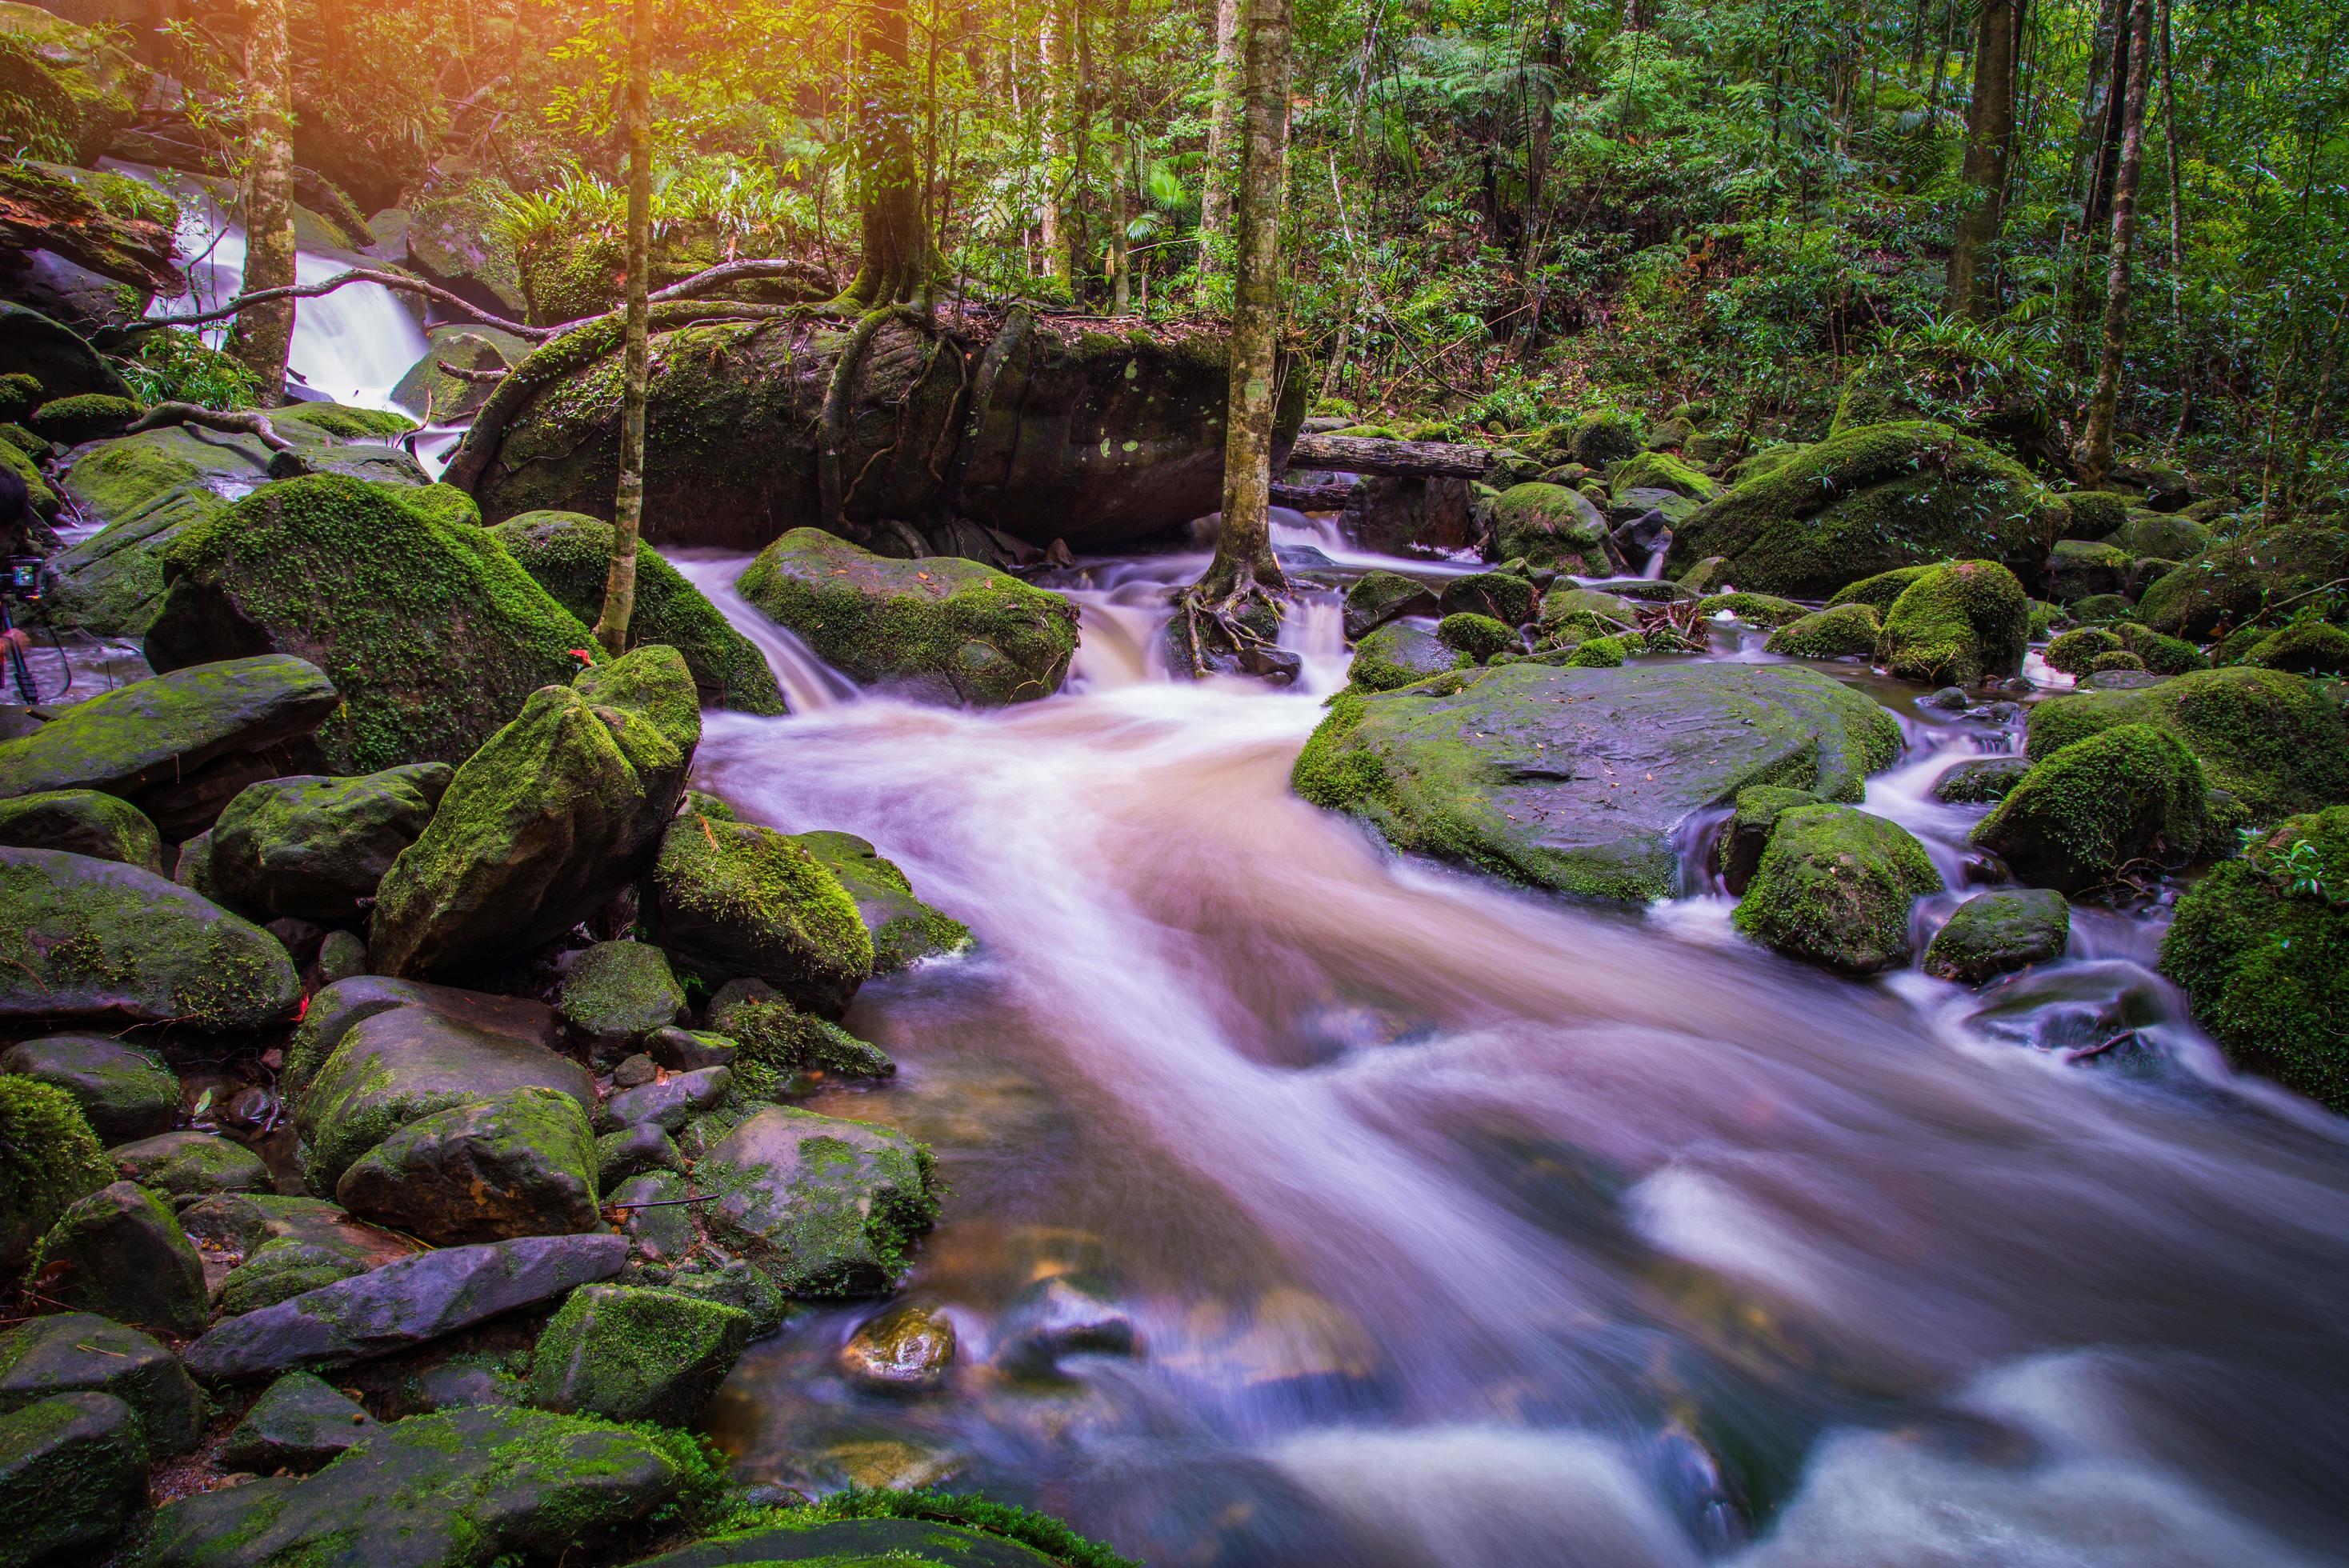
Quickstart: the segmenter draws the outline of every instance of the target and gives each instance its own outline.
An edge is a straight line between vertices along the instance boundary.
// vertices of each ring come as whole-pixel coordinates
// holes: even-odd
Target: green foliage
[[[119,370],[138,398],[148,405],[178,400],[227,412],[259,406],[259,379],[246,366],[203,344],[197,333],[183,329],[166,329],[143,334],[132,356],[117,363]]]
[[[729,1536],[777,1528],[803,1528],[833,1522],[877,1519],[915,1519],[947,1523],[1014,1541],[1071,1568],[1142,1568],[1137,1563],[1077,1533],[1061,1521],[1030,1509],[995,1501],[980,1493],[949,1493],[930,1490],[909,1491],[851,1487],[800,1507],[740,1511],[726,1522],[721,1533]]]

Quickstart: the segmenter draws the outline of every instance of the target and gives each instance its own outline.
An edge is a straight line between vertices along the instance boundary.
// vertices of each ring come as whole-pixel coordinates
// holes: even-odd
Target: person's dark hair
[[[0,466],[0,535],[21,526],[28,527],[36,521],[32,512],[28,488],[22,476],[10,468]]]

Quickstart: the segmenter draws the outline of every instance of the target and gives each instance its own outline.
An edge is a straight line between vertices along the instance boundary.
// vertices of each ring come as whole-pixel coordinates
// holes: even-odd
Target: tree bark
[[[243,191],[246,250],[241,293],[289,286],[297,282],[286,0],[247,0],[246,87],[250,100],[251,160]],[[257,377],[264,405],[274,405],[284,399],[288,353],[296,308],[291,298],[268,301],[240,313],[225,350]]]
[[[2008,156],[2013,135],[2015,65],[2025,0],[1982,0],[1974,54],[1972,96],[1969,108],[1961,180],[1963,211],[1961,214],[1946,275],[1944,311],[1982,318],[1993,314],[1997,296],[1983,263],[2002,228]]]
[[[863,310],[914,301],[930,273],[933,259],[913,138],[905,0],[874,0],[864,7],[857,58],[859,106],[857,146],[863,241],[858,273],[837,303],[843,307]]]
[[[1433,442],[1411,442],[1368,438],[1308,434],[1298,436],[1288,454],[1289,468],[1348,473],[1374,473],[1414,477],[1455,477],[1481,480],[1489,475],[1499,460],[1496,453],[1484,447]]]
[[[631,0],[626,133],[629,163],[627,253],[624,327],[622,419],[611,552],[604,600],[594,635],[604,649],[616,656],[626,650],[632,619],[643,506],[647,388],[649,375],[649,211],[651,197],[649,84],[653,0]]]
[[[2144,117],[2149,71],[2149,40],[2153,0],[2130,0],[2127,26],[2129,63],[2122,105],[2119,147],[2113,189],[2110,251],[2098,371],[2089,407],[2082,456],[2083,484],[2090,489],[2101,484],[2114,465],[2114,433],[2127,334],[2137,185],[2142,159]]]
[[[1040,53],[1042,64],[1040,153],[1044,193],[1040,210],[1040,240],[1046,276],[1065,289],[1071,285],[1072,273],[1063,206],[1070,140],[1071,57],[1073,5],[1071,0],[1044,0],[1040,28]]]
[[[1232,136],[1241,84],[1239,54],[1241,0],[1218,0],[1215,61],[1199,228],[1200,249],[1197,266],[1202,301],[1206,292],[1206,280],[1223,267],[1217,246],[1228,231],[1231,203]]]
[[[1277,352],[1280,314],[1278,230],[1286,161],[1292,20],[1290,0],[1247,0],[1242,165],[1234,215],[1237,239],[1221,529],[1216,556],[1195,593],[1201,598],[1231,606],[1283,593],[1287,585],[1269,541],[1268,509],[1278,385]]]

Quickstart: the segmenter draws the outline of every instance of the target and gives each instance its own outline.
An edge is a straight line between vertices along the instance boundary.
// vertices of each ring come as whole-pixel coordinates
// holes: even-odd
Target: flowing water
[[[804,1487],[940,1479],[1037,1502],[1154,1564],[1588,1565],[2225,1564],[2337,1562],[2349,1543],[2337,1460],[2349,1435],[2349,1156],[2336,1123],[2263,1085],[2233,1078],[2150,967],[2163,912],[2081,912],[2071,957],[1977,995],[1910,974],[1858,985],[1773,958],[1734,937],[1717,891],[1624,914],[1575,907],[1406,859],[1289,794],[1288,767],[1344,668],[1334,595],[1310,599],[1284,638],[1306,659],[1300,690],[1167,681],[1154,648],[1165,587],[1195,574],[1203,555],[1086,563],[1058,580],[1081,603],[1084,641],[1068,693],[1004,713],[957,712],[853,694],[730,593],[741,557],[680,563],[777,662],[796,717],[709,716],[698,779],[758,820],[863,833],[978,934],[971,951],[866,986],[846,1021],[902,1064],[885,1088],[822,1089],[811,1108],[900,1125],[934,1144],[951,1194],[907,1288],[952,1316],[962,1350],[947,1387],[910,1400],[855,1390],[834,1357],[871,1306],[815,1311],[751,1352],[712,1411],[713,1429],[750,1476]],[[2012,714],[1940,715],[1879,681],[1911,744],[1866,803],[1919,831],[1958,888],[1972,810],[1933,802],[1930,778],[1961,757],[2015,748]],[[1045,1375],[1003,1353],[1022,1296],[1057,1278],[1113,1303],[1139,1331],[1135,1355],[1071,1355]]]

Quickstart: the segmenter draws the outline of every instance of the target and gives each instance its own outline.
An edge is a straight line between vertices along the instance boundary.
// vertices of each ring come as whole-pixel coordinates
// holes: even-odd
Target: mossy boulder
[[[592,1047],[601,1060],[616,1060],[631,1044],[657,1030],[676,1025],[688,1002],[667,959],[659,947],[629,940],[598,943],[571,956],[558,989],[555,1010],[568,1026]]]
[[[2184,517],[2141,510],[2128,512],[2124,520],[2103,537],[2103,542],[2116,547],[2133,557],[2147,557],[2180,562],[2194,556],[2211,542],[2211,531],[2202,523]]]
[[[1552,437],[1562,436],[1567,457],[1593,469],[1639,456],[1643,447],[1642,423],[1635,413],[1610,408],[1588,411],[1565,426],[1553,428]]]
[[[1714,847],[1714,861],[1725,890],[1733,894],[1742,893],[1751,881],[1780,814],[1798,807],[1825,803],[1811,790],[1764,785],[1739,790],[1730,820],[1723,827]]]
[[[68,1560],[92,1563],[105,1559],[105,1545],[145,1503],[149,1450],[136,1414],[127,1403],[103,1392],[61,1394],[0,1415],[0,1562],[13,1565]]]
[[[1707,555],[1726,556],[1729,577],[1744,588],[1797,597],[1825,596],[1860,574],[1952,558],[1993,560],[2029,583],[2041,579],[2058,516],[2031,476],[2009,458],[1942,425],[1911,422],[1857,428],[1821,443],[1764,477],[1745,480],[1689,518],[1675,532],[1667,570],[1679,570]]]
[[[2210,838],[2202,768],[2175,733],[2141,723],[2105,729],[2044,756],[1971,833],[1972,841],[1998,854],[2021,881],[2073,893],[2110,885],[2133,865],[2172,866],[2192,860]]]
[[[1821,673],[1795,666],[1713,663],[1582,670],[1525,662],[1456,674],[1426,685],[1382,694],[1341,693],[1298,758],[1291,783],[1307,800],[1363,818],[1400,849],[1475,866],[1515,880],[1583,896],[1643,901],[1671,895],[1679,882],[1674,838],[1692,813],[1731,801],[1748,786],[1775,784],[1814,789],[1830,799],[1857,799],[1868,773],[1889,765],[1900,748],[1898,726],[1879,707]]]
[[[78,1392],[102,1393],[122,1400],[136,1412],[148,1449],[158,1458],[184,1452],[197,1443],[203,1418],[203,1398],[177,1358],[150,1335],[96,1315],[76,1311],[35,1315],[0,1336],[0,1411],[16,1410],[43,1399]]]
[[[782,1107],[768,1107],[756,1112],[714,1146],[697,1170],[697,1181],[719,1195],[706,1216],[713,1233],[737,1249],[786,1294],[807,1296],[866,1295],[889,1291],[903,1273],[914,1238],[935,1223],[937,1211],[929,1149],[893,1130]]]
[[[29,418],[30,428],[41,438],[68,447],[119,434],[144,410],[135,399],[101,394],[87,394],[48,401],[35,410]]]
[[[1820,659],[1871,659],[1883,634],[1877,612],[1868,603],[1852,603],[1808,614],[1773,631],[1764,645],[1766,652],[1792,657]]]
[[[1934,782],[1933,794],[1937,799],[1952,804],[1992,803],[2002,799],[2027,775],[2032,766],[2028,758],[2014,757],[1986,757],[1959,762],[1943,772]]]
[[[1440,612],[1437,593],[1418,581],[1391,571],[1374,570],[1360,577],[1347,588],[1344,603],[1344,633],[1350,641],[1359,641],[1377,627],[1402,617],[1433,617]]]
[[[926,698],[984,707],[1041,698],[1060,689],[1077,645],[1077,611],[1063,596],[1035,588],[975,562],[945,556],[891,561],[818,529],[794,529],[761,552],[740,580],[740,591],[761,612],[802,637],[817,655],[854,679]]]
[[[1633,491],[1661,490],[1701,503],[1716,499],[1723,490],[1720,482],[1668,452],[1650,449],[1619,463],[1609,475],[1611,491],[1619,503]]]
[[[35,1243],[69,1206],[113,1181],[116,1174],[75,1098],[62,1089],[22,1075],[0,1075],[0,1274],[13,1271]],[[7,1338],[0,1338],[0,1402],[6,1394]]]
[[[2220,863],[2180,897],[2161,948],[2160,971],[2188,991],[2195,1017],[2238,1068],[2272,1078],[2338,1113],[2349,1114],[2349,805],[2287,819],[2255,840],[2243,857]]]
[[[648,883],[647,919],[656,940],[681,965],[712,981],[754,976],[812,1010],[837,1015],[873,970],[874,947],[854,899],[837,878],[802,844],[764,826],[722,820],[688,809],[664,833]]]
[[[300,996],[298,979],[284,947],[268,933],[152,872],[118,862],[45,850],[0,849],[0,1017],[14,1022],[117,1020],[139,1023],[174,1023],[214,1032],[261,1028],[291,1014]]]
[[[702,1541],[647,1560],[636,1568],[733,1568],[739,1564],[837,1568],[1045,1568],[1080,1563],[1102,1568],[1128,1568],[1128,1564],[1052,1520],[978,1496],[952,1497],[932,1491],[908,1492],[858,1489],[804,1507],[761,1511]]]
[[[245,1146],[226,1138],[191,1130],[165,1132],[110,1148],[107,1154],[122,1178],[175,1199],[222,1192],[274,1192],[274,1182],[264,1160]]]
[[[115,861],[160,874],[161,841],[154,824],[129,803],[115,796],[90,789],[72,789],[0,799],[0,847],[39,848],[57,850],[91,858]]]
[[[118,135],[135,122],[151,76],[122,46],[119,31],[76,24],[65,16],[30,5],[9,4],[0,8],[0,98],[7,103],[0,122],[11,150],[76,164],[95,164]],[[83,13],[93,17],[111,17],[100,11]]]
[[[636,587],[629,632],[630,646],[661,643],[676,648],[685,660],[705,705],[760,715],[783,714],[786,705],[771,671],[757,647],[729,624],[710,602],[655,550],[643,546],[637,552]],[[601,612],[614,534],[610,524],[578,513],[535,511],[511,518],[490,531],[539,584],[583,624],[592,626]]]
[[[2104,490],[2065,492],[2050,497],[2050,504],[2062,510],[2060,531],[2063,540],[2102,541],[2127,524],[2132,498],[2121,492]]]
[[[1619,635],[1588,638],[1570,649],[1561,663],[1564,668],[1610,668],[1621,666],[1631,654],[1640,651],[1640,645],[1637,637]]]
[[[437,1018],[552,1050],[564,1045],[562,1027],[552,1008],[534,1000],[492,995],[410,980],[366,974],[342,980],[316,991],[285,1048],[281,1078],[288,1091],[301,1092],[355,1026],[366,1018],[400,1007],[416,1007]]]
[[[1499,654],[1523,652],[1524,642],[1516,629],[1490,617],[1472,613],[1460,613],[1444,617],[1436,629],[1437,639],[1475,663],[1482,663]]]
[[[2125,552],[2106,543],[2075,540],[2058,540],[2050,552],[2045,585],[2045,597],[2060,604],[2068,604],[2091,596],[2120,593],[2126,584],[2130,558]]]
[[[1558,584],[1542,598],[1537,634],[1537,648],[1554,648],[1593,638],[1623,634],[1637,626],[1638,608],[1630,600],[1609,592]]]
[[[2209,781],[2237,799],[2251,823],[2264,823],[2349,799],[2349,730],[2337,706],[2309,680],[2283,672],[2230,667],[2186,674],[2141,689],[2089,692],[2056,696],[2032,706],[2025,749],[2034,762],[2091,735],[2125,725],[2145,724],[2177,735],[2199,759]]]
[[[1945,563],[1924,573],[1904,589],[1885,615],[1877,660],[1896,676],[1936,684],[1974,685],[2019,675],[2028,645],[2029,599],[2015,575],[1995,562],[1976,560]]]
[[[738,1090],[750,1098],[780,1099],[791,1075],[813,1070],[850,1077],[885,1078],[896,1073],[895,1063],[885,1051],[854,1036],[835,1023],[801,1012],[757,981],[739,981],[723,989],[709,1006],[711,1025],[738,1047],[730,1061]]]
[[[32,378],[47,399],[89,394],[128,397],[129,389],[115,367],[79,335],[47,316],[11,301],[0,300],[0,376],[24,376]],[[0,47],[0,72],[14,53]],[[0,104],[9,101],[7,92],[0,88]]]
[[[1940,890],[1941,880],[1923,845],[1899,825],[1846,805],[1799,806],[1778,814],[1758,865],[1733,916],[1739,930],[1785,955],[1852,975],[1866,975],[1903,963],[1909,957],[1909,911],[1914,899]]]
[[[708,1461],[688,1434],[541,1411],[476,1407],[419,1415],[377,1427],[308,1479],[270,1479],[180,1499],[159,1511],[150,1529],[146,1563],[155,1568],[479,1568],[492,1563],[552,1562],[588,1550],[606,1551],[670,1505],[705,1501],[716,1485]]]
[[[202,1261],[168,1205],[153,1192],[130,1181],[119,1180],[72,1203],[43,1235],[27,1264],[29,1272],[41,1277],[43,1296],[67,1310],[88,1312],[153,1332],[185,1336],[202,1332],[210,1315]]]
[[[2045,664],[2058,672],[2078,678],[2090,673],[2095,659],[2103,654],[2123,650],[2124,645],[2120,637],[2110,630],[2097,627],[2080,627],[2061,634],[2049,642],[2043,655]]]
[[[907,876],[895,863],[880,855],[870,841],[844,831],[816,831],[792,836],[792,840],[835,878],[853,901],[872,943],[874,975],[900,972],[922,959],[958,952],[971,942],[970,929],[916,897]]]
[[[1826,607],[1835,608],[1852,603],[1863,603],[1884,614],[1909,585],[1935,567],[1936,563],[1891,569],[1849,583],[1826,599]]]
[[[45,522],[54,523],[60,511],[58,498],[35,460],[12,441],[0,442],[0,469],[14,474],[26,487],[27,504],[34,515]]]
[[[97,1035],[59,1035],[22,1041],[0,1052],[0,1074],[20,1075],[60,1088],[74,1099],[95,1133],[109,1144],[167,1133],[176,1123],[180,1109],[181,1082],[158,1056],[149,1049]]]
[[[220,515],[184,530],[163,554],[166,594],[145,641],[150,662],[167,671],[219,658],[270,652],[298,655],[327,672],[345,701],[316,736],[323,758],[336,772],[362,774],[419,761],[460,762],[516,715],[534,690],[570,679],[592,647],[587,629],[542,589],[485,531],[409,506],[394,489],[322,474],[264,487]]]
[[[2233,533],[2215,538],[2144,591],[2135,616],[2161,633],[2198,640],[2208,639],[2292,602],[2306,603],[2304,596],[2349,574],[2349,531],[2323,522],[2252,523]]]
[[[1736,592],[1708,594],[1699,601],[1698,613],[1710,618],[1726,614],[1754,627],[1771,630],[1792,623],[1812,613],[1808,606],[1768,594]]]
[[[2077,600],[2067,607],[2071,621],[2083,625],[2107,625],[2131,621],[2137,615],[2137,607],[2127,596],[2116,593],[2102,593]]]
[[[1422,626],[1391,622],[1370,632],[1358,642],[1349,666],[1349,682],[1357,688],[1371,691],[1392,690],[1455,668],[1464,663],[1461,655]]]
[[[2068,942],[2071,912],[2063,895],[2049,889],[1995,891],[1976,895],[1960,906],[1930,943],[1922,965],[1927,975],[1961,984],[1978,985],[2006,973],[2061,957]]]
[[[302,1475],[318,1469],[371,1434],[375,1425],[362,1406],[313,1374],[294,1371],[278,1378],[249,1408],[231,1432],[221,1452],[223,1466],[262,1475],[284,1470]]]
[[[211,884],[237,907],[274,917],[290,916],[326,923],[347,923],[360,919],[394,859],[422,834],[454,771],[446,762],[412,764],[355,779],[305,775],[271,779],[249,786],[230,801],[211,832]]]
[[[453,972],[497,964],[543,944],[593,913],[645,869],[678,803],[699,731],[699,712],[689,674],[676,651],[657,645],[637,649],[610,665],[582,672],[572,686],[543,687],[458,769],[423,835],[396,858],[378,886],[369,937],[370,954],[380,970],[394,975]]]
[[[588,1285],[574,1291],[540,1335],[532,1360],[532,1400],[542,1408],[598,1416],[623,1422],[652,1421],[672,1427],[692,1427],[738,1360],[750,1337],[751,1317],[741,1309],[661,1290],[614,1285]]]
[[[2090,676],[2104,675],[2116,672],[2136,673],[2147,673],[2145,662],[2136,654],[2124,649],[2096,654],[2090,662]]]
[[[335,1187],[336,1199],[350,1212],[442,1246],[599,1229],[596,1150],[590,1119],[574,1095],[554,1088],[523,1087],[435,1111],[399,1127],[345,1169]]]
[[[574,1100],[584,1116],[595,1107],[592,1081],[582,1066],[537,1044],[467,1024],[422,1006],[401,1006],[363,1017],[347,1027],[296,1105],[295,1126],[304,1143],[304,1171],[314,1191],[332,1195],[347,1169],[397,1130],[448,1109],[483,1103],[522,1089],[553,1090]]]
[[[2349,673],[2349,632],[2339,626],[2318,622],[2305,621],[2292,624],[2261,640],[2249,653],[2242,662],[2259,667],[2310,675],[2338,676]]]
[[[464,369],[502,372],[524,359],[534,346],[533,341],[502,330],[471,323],[457,323],[429,329],[427,351],[390,390],[389,400],[423,423],[454,423],[471,418],[492,394],[493,385],[454,376],[440,367],[445,364]]]
[[[1452,577],[1445,582],[1439,596],[1439,608],[1444,615],[1468,613],[1482,614],[1513,627],[1532,622],[1538,593],[1531,580],[1514,572],[1488,571]]]
[[[512,245],[498,221],[503,205],[513,194],[502,182],[485,175],[472,174],[455,178],[435,179],[409,202],[404,238],[407,260],[426,276],[509,318],[519,318],[527,309]]]
[[[1609,523],[1598,506],[1577,491],[1562,486],[1537,481],[1517,484],[1501,492],[1490,504],[1495,554],[1502,561],[1523,560],[1530,566],[1580,576],[1600,575],[1611,569],[1606,547]]]

